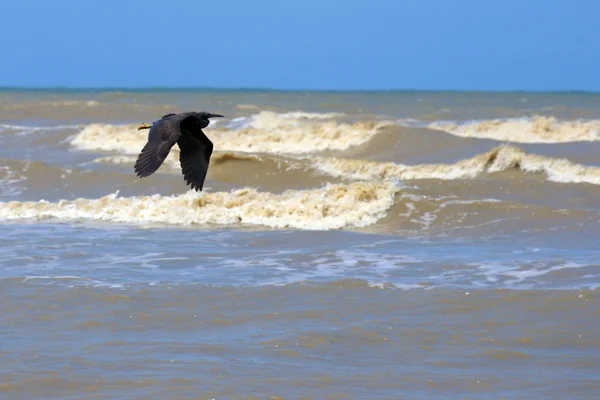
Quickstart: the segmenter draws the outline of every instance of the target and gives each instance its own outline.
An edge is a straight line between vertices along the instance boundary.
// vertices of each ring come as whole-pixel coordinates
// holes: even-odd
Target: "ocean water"
[[[524,399],[596,399],[600,394],[600,229],[600,94],[576,93],[290,92],[250,90],[3,90],[0,96],[0,399]],[[156,174],[139,180],[132,168],[148,134],[135,128],[168,113],[203,110],[226,115],[204,130],[216,146],[203,193],[188,191],[179,168],[177,145]]]

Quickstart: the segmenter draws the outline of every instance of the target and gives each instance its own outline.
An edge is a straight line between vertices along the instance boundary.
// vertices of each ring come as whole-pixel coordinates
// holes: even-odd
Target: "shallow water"
[[[600,186],[600,95],[580,94],[333,93],[188,90],[179,92],[0,91],[0,277],[1,303],[0,391],[3,399],[169,398],[313,398],[317,399],[550,398],[593,399],[600,393],[600,344],[598,220]],[[132,170],[148,132],[136,130],[137,124],[152,121],[171,111],[206,110],[228,116],[204,130],[216,145],[203,193],[188,192],[178,168],[177,147],[155,175],[139,180]]]

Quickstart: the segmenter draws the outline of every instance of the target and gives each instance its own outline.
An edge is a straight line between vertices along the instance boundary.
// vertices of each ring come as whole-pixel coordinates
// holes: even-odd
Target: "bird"
[[[139,179],[152,175],[163,163],[175,143],[180,147],[180,163],[185,182],[195,191],[202,191],[209,166],[209,162],[213,149],[213,144],[202,130],[210,124],[210,118],[223,117],[225,116],[202,111],[203,112],[187,112],[176,114],[167,114],[151,124],[141,124],[137,130],[149,129],[148,140],[138,156],[134,169]]]

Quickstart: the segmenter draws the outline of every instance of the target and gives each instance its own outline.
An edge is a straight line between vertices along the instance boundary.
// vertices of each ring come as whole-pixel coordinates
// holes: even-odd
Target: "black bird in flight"
[[[213,144],[201,130],[209,125],[209,118],[220,117],[224,116],[205,112],[187,112],[178,114],[168,114],[151,124],[142,124],[137,130],[150,129],[147,142],[138,157],[134,168],[137,176],[141,178],[151,175],[162,165],[173,145],[177,143],[180,149],[180,163],[185,182],[197,191],[202,191],[203,186],[208,169],[210,159],[213,149]]]

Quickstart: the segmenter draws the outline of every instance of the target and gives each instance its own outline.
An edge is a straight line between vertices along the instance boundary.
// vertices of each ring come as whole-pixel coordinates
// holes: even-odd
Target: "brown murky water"
[[[178,92],[0,91],[0,308],[0,399],[270,399],[429,399],[433,398],[522,399],[596,399],[600,394],[600,253],[597,244],[600,203],[600,96],[585,94],[327,93],[187,90]],[[168,112],[206,110],[228,116],[204,130],[216,145],[204,193],[189,193],[179,171],[177,147],[157,174],[139,181],[132,168],[148,132],[135,130],[139,122],[152,122]]]

